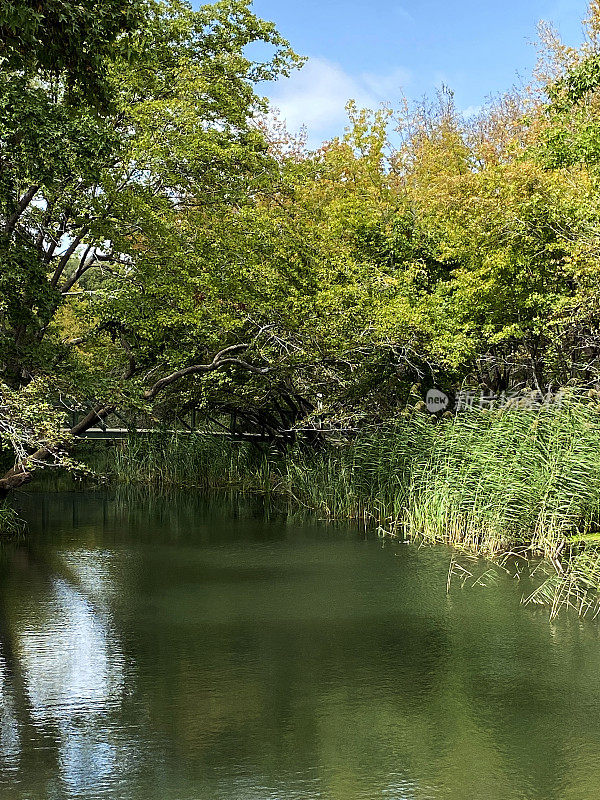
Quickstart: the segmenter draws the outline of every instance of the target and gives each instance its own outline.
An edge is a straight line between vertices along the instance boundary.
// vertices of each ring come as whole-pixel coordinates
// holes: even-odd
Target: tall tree
[[[195,10],[176,0],[118,3],[57,3],[44,4],[12,3],[4,6],[0,24],[5,35],[0,80],[0,336],[3,380],[15,391],[41,376],[54,376],[57,388],[98,398],[98,403],[80,424],[86,426],[113,407],[124,380],[133,378],[143,367],[162,370],[165,381],[182,367],[160,356],[162,346],[178,326],[167,314],[146,316],[143,298],[160,295],[163,312],[170,307],[178,317],[178,269],[184,269],[189,256],[178,232],[184,209],[242,205],[276,169],[253,117],[265,106],[254,90],[256,83],[287,73],[298,59],[272,25],[255,17],[244,0],[226,0]],[[80,297],[79,310],[91,321],[88,330],[106,362],[102,370],[89,366],[94,360],[84,342],[64,341],[65,302]],[[198,342],[189,356],[207,358],[209,347],[216,347],[207,363],[196,364],[198,373],[234,363],[233,345],[239,366],[243,342],[232,340],[225,330],[219,342]],[[247,48],[259,42],[270,47],[272,56],[262,61],[251,60]],[[157,394],[160,376],[154,373],[143,390],[149,400]],[[159,236],[175,249],[155,248]],[[215,352],[227,352],[227,358],[215,358]],[[127,323],[135,317],[137,329]]]

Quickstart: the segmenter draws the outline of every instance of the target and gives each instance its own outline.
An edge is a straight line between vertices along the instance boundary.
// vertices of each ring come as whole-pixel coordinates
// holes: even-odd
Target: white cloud
[[[462,117],[467,120],[471,119],[479,115],[483,109],[483,105],[471,105],[463,109],[460,113]]]
[[[400,92],[406,85],[410,83],[410,74],[407,69],[398,68],[389,74],[385,75],[381,75],[365,73],[361,76],[361,80],[374,96],[378,97],[380,102],[393,101],[398,99]]]
[[[416,22],[415,18],[405,7],[397,5],[392,9],[392,13],[398,18],[408,22],[414,23]]]
[[[410,74],[405,70],[398,68],[388,74],[363,73],[355,76],[344,71],[340,65],[323,58],[310,58],[301,70],[275,84],[269,94],[271,105],[279,110],[281,119],[285,120],[290,131],[296,132],[306,126],[309,146],[317,146],[324,140],[342,133],[347,123],[346,104],[352,98],[359,107],[376,108],[386,102],[393,104],[397,101],[403,89],[410,81]]]

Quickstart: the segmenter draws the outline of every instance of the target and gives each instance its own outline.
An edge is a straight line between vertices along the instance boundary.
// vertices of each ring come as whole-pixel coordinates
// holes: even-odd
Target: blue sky
[[[454,91],[458,107],[463,110],[476,109],[490,95],[505,91],[530,73],[536,58],[537,23],[542,19],[553,22],[567,43],[578,44],[582,37],[581,21],[586,15],[587,0],[434,0],[254,0],[254,10],[260,17],[273,20],[299,53],[310,58],[305,67],[292,77],[262,89],[287,119],[290,130],[295,131],[305,122],[312,145],[343,132],[346,119],[344,105],[351,96],[361,105],[371,107],[386,101],[394,105],[401,92],[414,99],[433,94],[442,82]]]

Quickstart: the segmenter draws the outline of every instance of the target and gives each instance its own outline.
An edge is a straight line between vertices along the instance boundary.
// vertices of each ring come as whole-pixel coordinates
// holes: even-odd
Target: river
[[[32,493],[19,495],[17,503],[31,528],[27,539],[0,548],[0,797],[12,800],[116,799],[157,800],[593,800],[600,796],[600,638],[598,624],[566,615],[551,623],[546,611],[521,606],[522,586],[507,575],[486,588],[454,585],[446,594],[449,550],[385,543],[357,528],[333,526],[267,510],[259,500],[204,499],[191,493],[168,498],[121,497],[95,492]]]

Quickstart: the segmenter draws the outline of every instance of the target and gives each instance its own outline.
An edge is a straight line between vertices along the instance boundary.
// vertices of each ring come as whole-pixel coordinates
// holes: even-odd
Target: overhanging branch
[[[213,372],[227,365],[236,365],[254,374],[263,375],[270,373],[270,367],[258,367],[230,354],[236,352],[248,349],[249,343],[235,345],[225,348],[217,353],[210,364],[203,364],[193,365],[174,372],[160,379],[150,388],[144,394],[144,399],[149,400],[154,399],[159,392],[184,377],[189,375]]]

